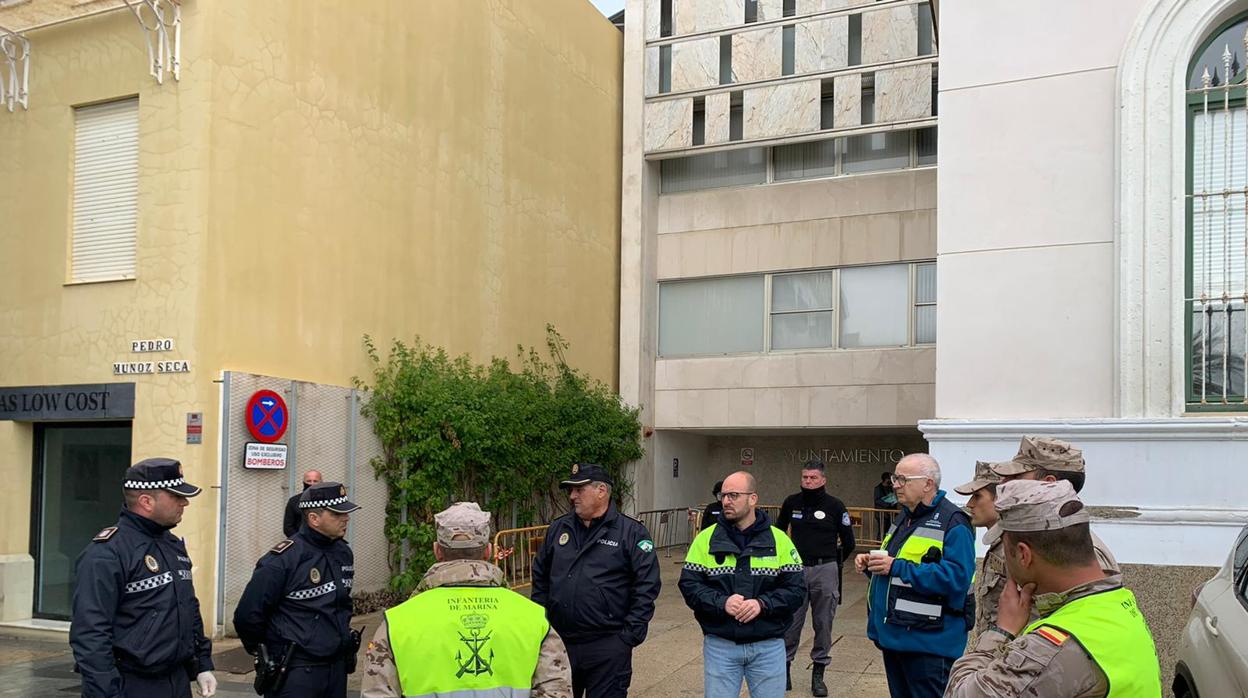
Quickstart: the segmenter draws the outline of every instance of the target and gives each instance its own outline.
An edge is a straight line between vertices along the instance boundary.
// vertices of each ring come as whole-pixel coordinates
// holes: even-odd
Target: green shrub
[[[357,387],[370,392],[362,413],[370,418],[383,446],[384,456],[371,462],[377,475],[388,483],[390,495],[386,513],[386,534],[391,547],[392,589],[410,590],[432,562],[433,514],[455,501],[475,501],[495,515],[495,528],[543,523],[566,506],[566,497],[557,487],[575,461],[604,464],[615,480],[617,502],[630,495],[631,485],[624,476],[624,465],[641,457],[638,410],[626,407],[607,385],[568,366],[563,356],[568,343],[548,324],[546,359],[535,350],[518,347],[515,365],[498,357],[483,365],[474,363],[467,355],[451,358],[445,351],[416,340],[411,346],[396,340],[383,361],[370,337],[363,340],[374,369],[371,384],[356,379]],[[399,563],[407,542],[406,565]]]

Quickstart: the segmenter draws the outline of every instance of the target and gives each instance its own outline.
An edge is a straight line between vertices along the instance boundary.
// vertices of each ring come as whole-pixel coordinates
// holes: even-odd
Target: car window
[[[1241,588],[1243,585],[1238,583],[1243,581],[1245,573],[1246,567],[1248,567],[1248,525],[1239,535],[1236,545],[1233,560],[1234,579]]]

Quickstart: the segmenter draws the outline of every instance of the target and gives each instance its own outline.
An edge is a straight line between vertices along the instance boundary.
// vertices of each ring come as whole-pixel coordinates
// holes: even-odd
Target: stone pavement
[[[663,589],[647,641],[634,653],[634,678],[630,695],[647,698],[674,696],[702,696],[703,684],[700,629],[679,594],[677,584],[683,552],[675,551],[662,558]],[[0,696],[56,697],[77,695],[80,684],[72,670],[72,659],[65,635],[0,628]],[[888,696],[879,653],[865,637],[865,582],[856,574],[846,575],[846,597],[834,625],[832,665],[826,677],[831,696],[872,698]],[[220,686],[218,696],[255,696],[251,688],[250,659],[240,650],[237,640],[227,639],[214,644]],[[795,690],[787,695],[795,697],[809,696],[809,658],[810,631],[807,627],[794,669]],[[369,626],[365,637],[370,637],[379,617],[375,614],[357,619]],[[357,696],[362,670],[352,676],[350,696]]]

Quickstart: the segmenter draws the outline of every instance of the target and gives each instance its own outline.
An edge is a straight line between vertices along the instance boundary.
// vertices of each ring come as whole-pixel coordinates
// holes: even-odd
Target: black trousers
[[[347,678],[345,660],[339,659],[331,663],[308,664],[295,660],[287,670],[285,681],[280,691],[266,693],[265,698],[346,698]]]
[[[191,682],[185,670],[180,668],[171,674],[160,676],[146,676],[120,671],[122,682],[122,698],[191,698]]]
[[[632,648],[617,635],[574,644],[565,642],[571,666],[573,698],[626,698],[631,682],[632,668]]]
[[[954,660],[936,655],[922,653],[900,652],[883,649],[882,652],[891,698],[939,698],[943,696]]]

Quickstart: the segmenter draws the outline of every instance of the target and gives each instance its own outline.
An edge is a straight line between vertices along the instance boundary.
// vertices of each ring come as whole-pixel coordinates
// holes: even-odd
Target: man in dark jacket
[[[725,479],[721,494],[723,522],[701,532],[691,544],[679,582],[680,591],[704,632],[704,674],[706,697],[738,696],[743,677],[753,698],[781,698],[786,690],[782,672],[785,660],[784,634],[806,595],[801,557],[785,533],[772,526],[765,512],[757,509],[756,479],[748,472],[737,472]]]
[[[850,517],[841,500],[827,493],[825,465],[819,461],[808,461],[801,467],[801,491],[784,499],[775,527],[789,532],[803,562],[808,599],[798,610],[786,635],[786,686],[791,687],[790,675],[787,670],[795,658],[808,606],[810,607],[814,634],[811,657],[814,664],[811,682],[813,697],[828,696],[824,676],[830,657],[832,624],[841,598],[841,564],[854,554],[855,539]]]
[[[302,495],[302,491],[291,496],[288,500],[284,514],[283,533],[286,538],[291,538],[302,524],[303,515],[299,507],[299,502]],[[310,470],[305,473],[302,480],[304,490],[323,481],[320,471]]]
[[[179,461],[153,457],[128,468],[123,486],[126,505],[116,525],[101,530],[78,558],[70,639],[76,671],[82,675],[83,698],[190,698],[190,681],[197,681],[201,696],[213,696],[218,683],[212,673],[211,642],[205,635],[199,605],[192,583],[191,564],[184,542],[170,531],[180,522],[189,498],[199,494],[201,489],[184,481]]]
[[[560,484],[567,489],[574,511],[557,519],[548,528],[546,537],[533,562],[531,600],[545,607],[547,618],[565,644],[571,665],[573,693],[577,698],[624,698],[632,681],[632,649],[644,641],[660,589],[660,575],[653,542],[644,524],[620,513],[611,502],[612,479],[601,465],[573,464],[570,478]]]
[[[713,494],[714,500],[706,505],[701,515],[699,530],[705,530],[718,521],[719,516],[722,511],[722,505],[720,501],[720,493],[722,489],[723,480],[716,482],[713,488]]]
[[[325,482],[306,489],[299,502],[306,519],[294,536],[277,544],[259,560],[234,612],[234,626],[247,652],[256,655],[262,642],[271,658],[289,657],[283,684],[265,691],[266,698],[345,698],[347,677],[354,669],[359,636],[350,629],[354,572],[353,552],[344,539],[352,512],[361,508],[348,499],[345,486],[334,482]]]

